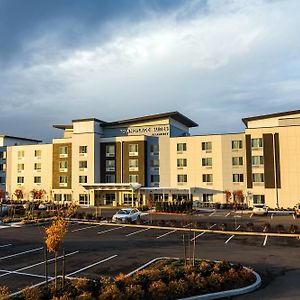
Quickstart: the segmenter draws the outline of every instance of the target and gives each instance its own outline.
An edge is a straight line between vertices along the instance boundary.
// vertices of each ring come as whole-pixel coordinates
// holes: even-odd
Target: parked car
[[[139,219],[141,215],[141,213],[138,209],[132,208],[125,208],[120,210],[115,214],[114,214],[112,218],[112,222],[115,223],[120,222],[125,224],[128,219],[130,222],[134,222],[138,220],[136,219]]]
[[[254,204],[253,207],[253,214],[256,215],[264,215],[268,214],[268,207],[264,205],[266,204]]]

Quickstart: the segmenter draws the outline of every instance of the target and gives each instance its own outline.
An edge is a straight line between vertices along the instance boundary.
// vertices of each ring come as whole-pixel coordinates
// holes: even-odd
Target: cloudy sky
[[[0,132],[5,134],[39,138],[47,141],[61,133],[51,125],[60,123],[64,124],[75,118],[92,117],[110,121],[155,113],[178,110],[198,123],[199,127],[194,134],[243,131],[242,117],[289,110],[300,109],[300,32],[300,0],[100,0],[0,0]]]

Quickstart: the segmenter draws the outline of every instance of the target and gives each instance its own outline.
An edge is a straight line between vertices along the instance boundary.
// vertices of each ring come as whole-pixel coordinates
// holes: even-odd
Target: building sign
[[[121,134],[126,135],[138,135],[157,136],[169,136],[169,125],[155,125],[155,126],[135,127],[124,128],[120,129]]]

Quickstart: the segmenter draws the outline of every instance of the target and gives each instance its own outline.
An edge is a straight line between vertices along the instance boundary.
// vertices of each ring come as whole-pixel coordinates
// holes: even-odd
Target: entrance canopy
[[[135,191],[140,189],[141,187],[141,185],[137,183],[95,183],[93,184],[82,184],[82,186],[86,189],[101,190],[105,191],[109,190],[114,191],[112,190],[122,191],[126,190],[131,191]]]

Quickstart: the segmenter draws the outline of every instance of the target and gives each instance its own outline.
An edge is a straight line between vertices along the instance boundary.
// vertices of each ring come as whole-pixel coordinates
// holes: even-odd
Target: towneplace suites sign
[[[159,136],[168,136],[169,134],[169,125],[157,126],[158,125],[154,126],[136,127],[134,127],[120,129],[121,134],[126,135],[140,135]]]

